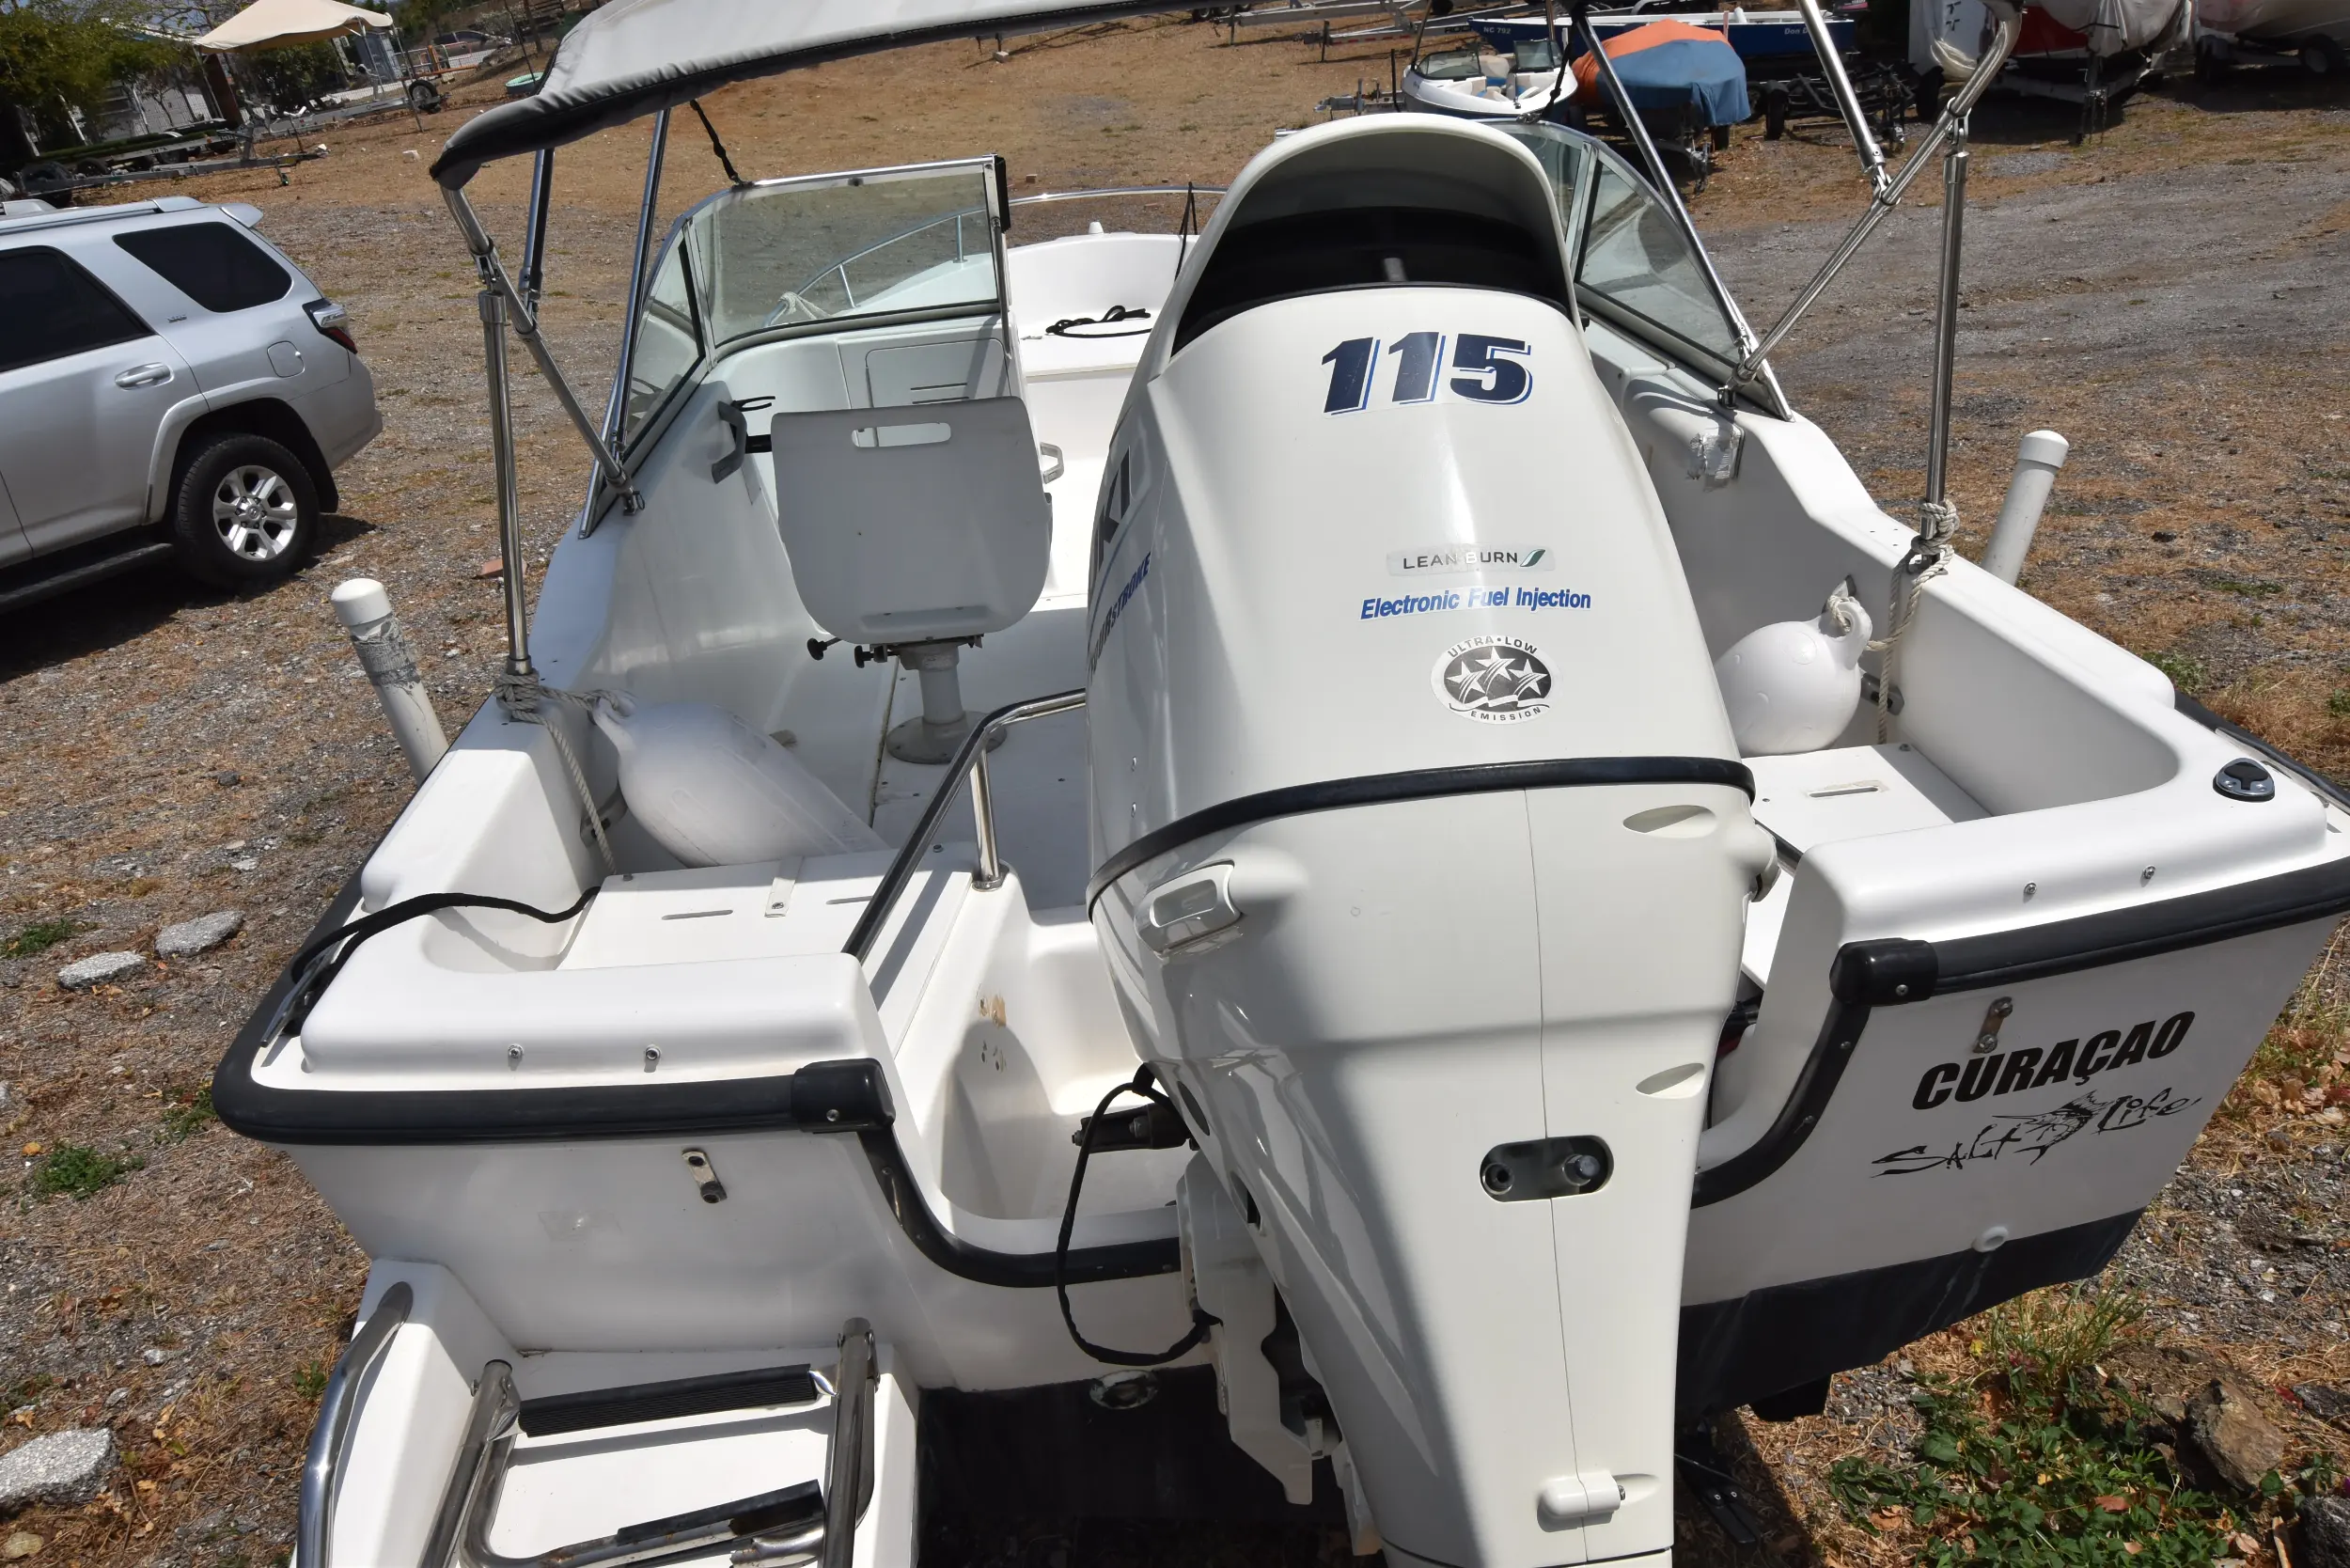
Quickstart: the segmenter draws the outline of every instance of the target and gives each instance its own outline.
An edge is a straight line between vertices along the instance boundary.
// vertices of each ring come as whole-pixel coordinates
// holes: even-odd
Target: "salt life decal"
[[[1454,340],[1438,332],[1414,332],[1387,345],[1373,337],[1350,338],[1336,345],[1318,361],[1331,368],[1323,412],[1332,415],[1357,413],[1371,407],[1383,356],[1396,368],[1389,384],[1389,402],[1396,404],[1425,404],[1436,401],[1440,385],[1456,397],[1475,402],[1504,404],[1524,402],[1531,394],[1530,344],[1523,340],[1465,333]],[[1451,376],[1438,375],[1449,341]]]
[[[1504,586],[1490,588],[1478,587],[1405,595],[1392,599],[1373,597],[1361,601],[1357,619],[1364,620],[1467,609],[1590,609],[1592,596],[1572,589],[1543,589]]]
[[[1920,1077],[1913,1097],[1913,1108],[1928,1110],[1953,1099],[1963,1102],[2044,1087],[2068,1079],[2083,1087],[2101,1073],[2168,1056],[2183,1043],[2196,1016],[2192,1011],[2176,1013],[2158,1027],[2150,1019],[2127,1029],[2107,1029],[2082,1040],[2069,1038],[2044,1049],[2030,1046],[1932,1067]]]
[[[1533,643],[1515,637],[1485,635],[1458,643],[1440,655],[1432,670],[1432,682],[1438,696],[1453,713],[1480,722],[1510,723],[1533,718],[1550,708],[1551,672]]]
[[[2059,1145],[2086,1131],[2095,1135],[2126,1132],[2180,1114],[2201,1104],[2198,1098],[2179,1096],[2168,1086],[2144,1096],[2123,1094],[2101,1100],[2092,1090],[2045,1113],[1996,1117],[1970,1138],[1955,1140],[1947,1148],[1919,1144],[1881,1156],[1873,1162],[1879,1175],[1907,1175],[1940,1169],[1964,1169],[1967,1165],[2014,1156],[2035,1165]]]
[[[1553,552],[1544,546],[1454,543],[1388,553],[1386,557],[1387,571],[1392,576],[1408,577],[1494,572],[1548,572],[1555,570],[1556,558]]]

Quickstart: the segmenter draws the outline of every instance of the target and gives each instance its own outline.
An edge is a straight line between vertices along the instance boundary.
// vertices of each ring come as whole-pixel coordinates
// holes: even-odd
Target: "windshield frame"
[[[1003,315],[1008,311],[1007,236],[1011,207],[1006,161],[999,153],[969,157],[760,180],[723,188],[696,201],[674,218],[645,270],[646,289],[632,306],[639,315],[650,307],[650,283],[677,255],[686,278],[697,353],[694,362],[644,416],[619,449],[623,464],[633,473],[641,456],[657,445],[686,395],[720,359],[760,345],[801,337],[859,332],[876,327]],[[948,219],[984,211],[994,263],[994,297],[902,309],[870,311],[769,325],[714,341],[693,249],[685,241],[694,225],[717,207],[754,192],[846,187],[874,180],[932,176],[968,169],[993,174],[984,183],[986,205],[930,220],[843,258],[814,274],[818,277]]]
[[[1497,127],[1525,146],[1529,134],[1578,149],[1586,160],[1578,169],[1572,212],[1562,210],[1559,216],[1572,263],[1574,293],[1580,309],[1665,355],[1717,389],[1736,382],[1737,361],[1611,298],[1605,290],[1586,283],[1584,274],[1592,239],[1591,220],[1600,191],[1599,170],[1604,164],[1645,199],[1671,213],[1637,165],[1594,135],[1543,120]],[[1675,222],[1675,233],[1693,248],[1709,293],[1734,342],[1747,329],[1744,316],[1704,250],[1702,237]],[[1736,387],[1738,398],[1759,411],[1783,420],[1793,416],[1767,363],[1755,379]]]

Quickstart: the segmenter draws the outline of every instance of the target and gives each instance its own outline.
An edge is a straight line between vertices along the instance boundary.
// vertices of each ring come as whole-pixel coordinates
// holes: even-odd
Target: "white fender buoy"
[[[1872,633],[1870,618],[1853,595],[1848,579],[1832,592],[1817,619],[1770,623],[1745,635],[1716,662],[1716,672],[1741,756],[1778,755],[1814,750],[1828,745],[1849,725],[1860,700],[1861,682],[1858,661]]]
[[[791,857],[856,853],[887,848],[876,833],[782,747],[725,710],[709,704],[682,702],[638,705],[625,695],[606,693],[596,701],[594,722],[618,751],[619,785],[630,810],[661,845],[687,866],[739,865]]]

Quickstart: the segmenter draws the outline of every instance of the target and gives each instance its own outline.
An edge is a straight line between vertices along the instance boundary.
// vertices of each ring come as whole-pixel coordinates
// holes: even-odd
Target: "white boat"
[[[1198,235],[1098,232],[1027,243],[992,157],[733,185],[656,228],[661,135],[647,182],[633,324],[606,425],[583,417],[463,191],[483,162],[530,153],[559,213],[563,144],[739,78],[920,39],[1049,23],[1053,6],[911,0],[868,10],[615,0],[569,34],[539,96],[488,110],[452,135],[434,171],[479,262],[512,649],[497,696],[473,716],[221,1063],[213,1103],[234,1129],[288,1150],[373,1261],[354,1340],[330,1377],[303,1483],[298,1564],[910,1563],[926,1510],[1346,1521],[1355,1549],[1403,1566],[1669,1560],[1676,1428],[1707,1411],[1822,1398],[1826,1377],[2023,1290],[2095,1272],[2173,1170],[2350,901],[2350,811],[2324,782],[2178,699],[2161,672],[1887,515],[1820,429],[1789,409],[1749,332],[1662,180],[1569,130],[1392,114],[1314,127],[1258,154]],[[597,450],[600,478],[527,614],[504,361],[512,324]],[[1969,108],[2004,45],[1873,204],[1847,256]]]
[[[1540,118],[1567,103],[1574,96],[1576,82],[1572,71],[1560,69],[1558,44],[1539,33],[1512,42],[1508,51],[1476,37],[1419,52],[1403,73],[1398,91],[1406,107],[1475,119]]]
[[[2199,27],[2240,39],[2278,44],[2318,39],[2329,39],[2338,45],[2350,43],[2350,5],[2342,0],[2196,0],[2193,12]],[[2339,69],[2340,48],[2316,56],[2334,62],[2333,69]]]

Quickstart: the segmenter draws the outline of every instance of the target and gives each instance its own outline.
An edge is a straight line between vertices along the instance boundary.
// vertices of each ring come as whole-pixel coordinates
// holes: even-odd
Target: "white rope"
[[[524,677],[502,667],[494,680],[495,695],[511,721],[540,724],[553,742],[586,812],[587,820],[608,874],[618,874],[618,863],[602,822],[600,808],[562,725],[540,712],[539,703],[541,698],[573,705],[587,712],[602,693],[578,694],[544,685],[535,675]]]
[[[1959,520],[1958,509],[1950,500],[1920,502],[1921,527],[1909,554],[1894,569],[1888,629],[1885,637],[1868,643],[1868,649],[1880,654],[1875,700],[1877,743],[1890,741],[1891,697],[1895,686],[1901,646],[1920,604],[1925,584],[1947,570]]]

